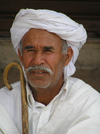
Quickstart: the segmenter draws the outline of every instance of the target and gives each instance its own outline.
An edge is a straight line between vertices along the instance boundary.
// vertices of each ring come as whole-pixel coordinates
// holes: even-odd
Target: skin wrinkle
[[[52,83],[48,83],[48,85],[44,86],[39,86],[41,85],[35,86],[29,77],[28,77],[30,85],[36,89],[39,88],[43,88],[41,89],[49,87],[49,85],[51,89],[52,88],[58,83],[59,79],[60,78],[62,73],[59,73],[57,76],[57,80],[56,78],[55,84],[54,84],[50,86],[50,84]],[[61,68],[62,64],[61,62],[59,65],[59,68],[58,72],[62,72],[64,70]],[[54,74],[53,71],[52,74]],[[41,69],[40,68],[40,70],[41,70]],[[49,72],[48,71],[48,73],[49,73]]]
[[[65,40],[62,39],[62,53],[64,56],[67,52],[68,46]],[[22,49],[22,39],[20,42],[19,48],[21,55],[23,54]]]
[[[29,83],[29,85],[32,91],[34,99],[37,101],[42,103],[46,105],[58,94],[63,84],[64,79],[63,72],[63,67],[67,65],[70,61],[73,54],[71,48],[68,48],[67,53],[68,54],[63,55],[62,52],[62,39],[58,36],[57,35],[46,31],[47,30],[32,29],[30,31],[25,34],[22,40],[23,50],[23,54],[22,56],[19,50],[18,51],[20,59],[21,62],[24,67],[25,71],[26,70],[28,69],[29,71],[26,71],[26,75]],[[37,73],[42,71],[43,66],[51,70],[54,73],[51,73],[45,70],[43,73]],[[42,68],[37,68],[39,69],[34,68],[34,70],[31,70],[33,66],[37,66],[39,67],[41,66]],[[29,69],[28,68],[32,67]]]

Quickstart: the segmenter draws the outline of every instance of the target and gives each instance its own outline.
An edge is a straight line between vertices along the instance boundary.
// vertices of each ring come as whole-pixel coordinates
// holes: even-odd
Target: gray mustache
[[[53,74],[52,70],[43,66],[35,65],[33,66],[32,66],[26,69],[25,73],[26,71],[26,73],[33,70],[38,70],[45,71],[51,74]]]

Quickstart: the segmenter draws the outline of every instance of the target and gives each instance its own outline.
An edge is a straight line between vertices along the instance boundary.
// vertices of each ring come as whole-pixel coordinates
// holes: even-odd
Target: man
[[[29,127],[29,133],[32,134],[80,134],[100,134],[100,94],[90,86],[82,81],[76,78],[72,78],[71,75],[73,75],[75,71],[75,67],[74,65],[79,53],[79,51],[84,44],[87,37],[86,32],[83,26],[70,19],[69,17],[63,14],[48,10],[21,9],[17,15],[13,23],[11,30],[11,35],[12,41],[14,48],[18,55],[25,75],[26,81],[26,88],[28,105]],[[10,91],[5,87],[0,90],[1,112],[0,116],[0,124],[1,132],[4,132],[6,134],[22,134],[21,121],[21,91],[20,82],[16,83],[12,84],[14,90]]]

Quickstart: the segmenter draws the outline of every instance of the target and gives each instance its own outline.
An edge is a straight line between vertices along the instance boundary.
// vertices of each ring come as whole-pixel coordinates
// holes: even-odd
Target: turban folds
[[[69,76],[73,75],[76,70],[74,65],[77,59],[79,52],[79,51],[86,41],[87,36],[86,31],[83,26],[82,24],[79,24],[74,21],[64,14],[60,13],[51,10],[37,9],[39,10],[29,9],[21,9],[17,15],[16,16],[12,26],[10,30],[11,34],[12,43],[16,52],[18,53],[18,50],[20,43],[21,40],[25,34],[31,28],[44,29],[48,31],[56,34],[61,38],[64,40],[66,40],[66,44],[72,48],[73,50],[73,56],[70,62],[67,66],[64,67],[64,74],[68,74],[66,75]],[[65,77],[64,79],[66,79]]]

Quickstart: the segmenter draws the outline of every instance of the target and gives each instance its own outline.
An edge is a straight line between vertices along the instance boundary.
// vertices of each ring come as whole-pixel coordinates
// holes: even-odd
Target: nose
[[[34,65],[41,65],[45,63],[44,56],[41,51],[37,51],[34,56],[33,59],[33,61]]]

